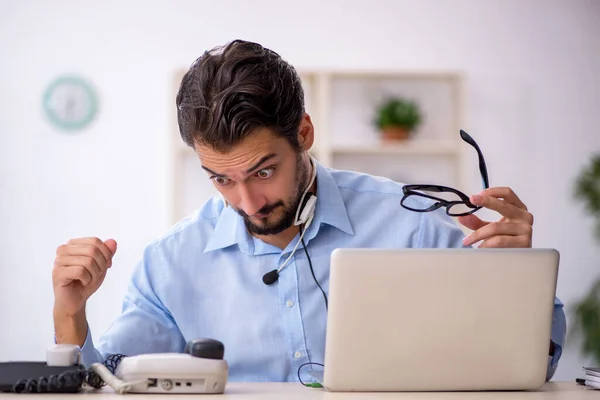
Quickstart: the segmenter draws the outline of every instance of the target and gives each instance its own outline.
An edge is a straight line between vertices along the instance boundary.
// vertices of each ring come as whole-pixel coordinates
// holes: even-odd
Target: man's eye
[[[270,177],[271,177],[274,172],[274,168],[266,168],[257,172],[257,176],[262,179],[266,179]]]
[[[221,186],[226,185],[229,181],[229,179],[228,178],[216,176],[212,178],[214,182]]]

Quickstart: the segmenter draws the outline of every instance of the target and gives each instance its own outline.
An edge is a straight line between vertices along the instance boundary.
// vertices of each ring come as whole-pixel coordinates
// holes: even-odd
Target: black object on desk
[[[86,371],[85,367],[81,365],[65,366],[49,366],[44,362],[4,362],[0,364],[0,392],[23,392],[46,393],[74,393],[79,391],[86,377]]]

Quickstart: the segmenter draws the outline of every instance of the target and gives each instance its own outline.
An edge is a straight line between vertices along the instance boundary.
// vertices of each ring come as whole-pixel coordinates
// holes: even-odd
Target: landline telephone
[[[26,392],[47,392],[74,393],[87,386],[99,388],[106,384],[119,394],[132,393],[159,393],[218,394],[224,392],[228,378],[228,365],[224,357],[224,345],[215,339],[197,339],[188,341],[183,353],[163,353],[145,354],[134,356],[112,355],[103,363],[94,363],[88,370],[80,364],[80,351],[79,346],[60,344],[46,350],[46,362],[16,362],[0,363],[0,391],[21,393]]]

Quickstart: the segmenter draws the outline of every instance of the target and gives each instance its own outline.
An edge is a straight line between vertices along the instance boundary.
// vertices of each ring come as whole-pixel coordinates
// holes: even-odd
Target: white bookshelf
[[[460,150],[456,143],[440,143],[433,140],[429,140],[413,141],[415,140],[404,143],[391,143],[383,145],[370,145],[366,146],[350,145],[337,145],[330,150],[333,154],[365,155],[394,155],[398,156],[419,155],[441,156],[446,155],[451,156],[456,154]]]
[[[466,167],[477,168],[475,151],[460,139],[459,129],[469,130],[464,126],[466,114],[464,99],[465,78],[459,73],[452,71],[394,71],[386,70],[298,69],[305,90],[306,110],[311,116],[315,129],[315,144],[311,152],[323,165],[333,168],[350,169],[388,177],[404,183],[434,183],[451,186],[470,192],[466,186]],[[216,192],[200,165],[196,155],[182,143],[178,130],[175,114],[171,146],[172,186],[172,218],[174,222],[198,207]],[[411,138],[403,142],[383,142],[373,122],[376,106],[385,96],[400,95],[417,101],[425,115],[422,123]],[[175,76],[175,94],[185,71],[179,71]]]

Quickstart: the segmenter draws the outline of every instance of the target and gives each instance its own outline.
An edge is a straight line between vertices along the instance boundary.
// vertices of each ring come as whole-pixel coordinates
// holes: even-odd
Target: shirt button
[[[299,351],[298,351],[294,353],[294,357],[297,359],[302,357],[302,353]]]
[[[291,300],[289,300],[286,302],[286,306],[289,308],[293,306],[294,304],[295,303]]]

